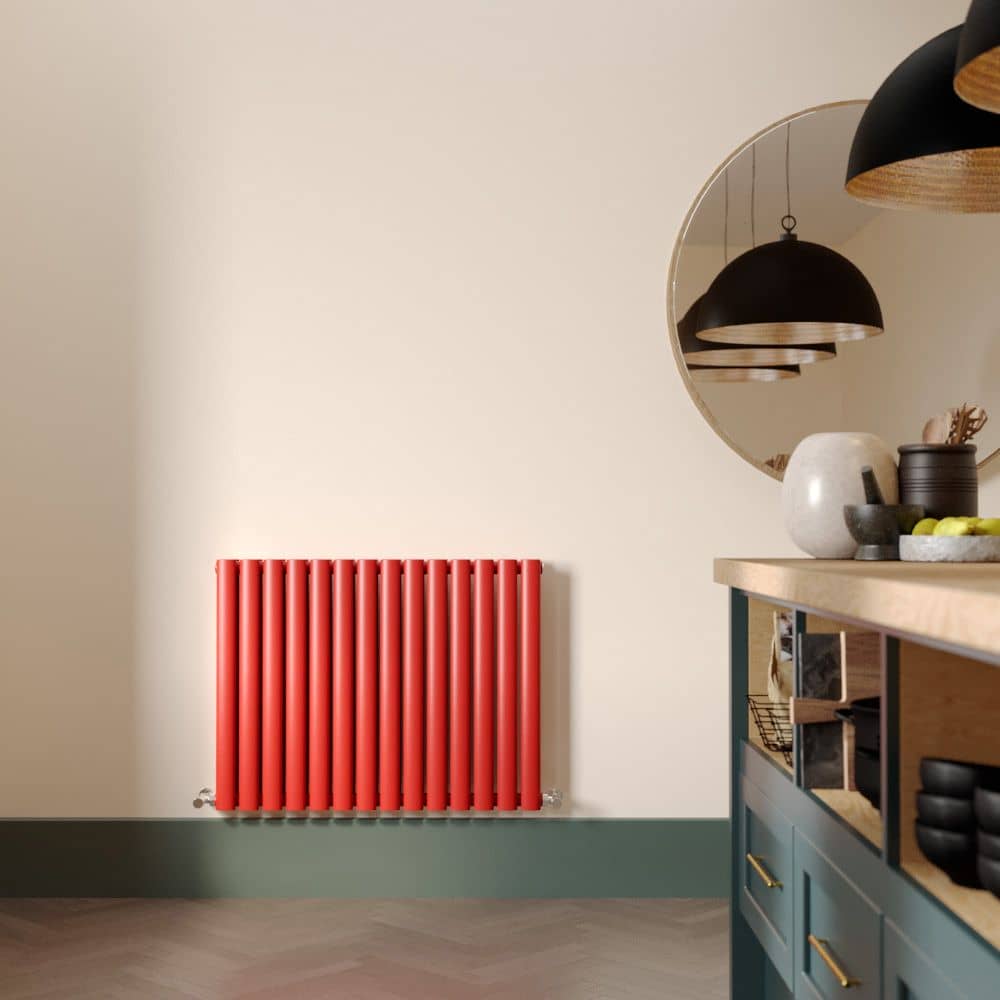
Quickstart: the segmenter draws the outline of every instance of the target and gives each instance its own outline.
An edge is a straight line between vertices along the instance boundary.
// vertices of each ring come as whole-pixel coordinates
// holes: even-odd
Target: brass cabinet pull
[[[765,885],[768,889],[775,888],[782,888],[782,883],[773,877],[760,860],[751,853],[747,853],[746,858],[754,870],[763,881]]]
[[[807,939],[811,947],[815,950],[837,980],[842,988],[849,988],[860,983],[859,981],[851,979],[840,966],[829,950],[829,944],[826,940],[818,938],[810,933]]]

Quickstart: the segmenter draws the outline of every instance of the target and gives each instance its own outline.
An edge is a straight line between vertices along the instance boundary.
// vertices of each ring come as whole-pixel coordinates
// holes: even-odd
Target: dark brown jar
[[[962,444],[912,444],[899,447],[899,481],[900,503],[921,505],[925,508],[926,516],[940,519],[949,516],[978,516],[978,473],[976,461],[976,446],[970,443]]]

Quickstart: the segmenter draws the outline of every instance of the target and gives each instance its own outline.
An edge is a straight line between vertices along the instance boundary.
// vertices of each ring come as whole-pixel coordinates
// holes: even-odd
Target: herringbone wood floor
[[[681,900],[352,901],[332,900],[7,900],[0,902],[0,998],[323,998],[379,1000],[537,1000],[711,1000],[727,996],[727,908],[723,901]]]

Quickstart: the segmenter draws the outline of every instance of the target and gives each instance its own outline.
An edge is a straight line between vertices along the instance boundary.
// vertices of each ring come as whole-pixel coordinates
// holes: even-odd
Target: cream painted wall
[[[4,147],[0,204],[4,506],[0,603],[0,811],[9,816],[189,816],[192,792],[213,778],[213,560],[220,555],[538,555],[546,561],[546,783],[564,786],[578,815],[719,816],[727,811],[726,594],[710,582],[713,556],[792,553],[779,522],[778,485],[734,457],[690,404],[665,341],[665,266],[687,205],[724,154],[758,127],[802,106],[869,94],[898,58],[964,15],[965,0],[912,2],[526,3],[171,2],[6,0],[1,7],[0,114]]]

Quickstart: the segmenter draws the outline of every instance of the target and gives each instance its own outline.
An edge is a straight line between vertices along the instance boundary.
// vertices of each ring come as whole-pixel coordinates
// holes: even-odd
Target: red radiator
[[[540,810],[540,562],[536,560],[337,560],[220,560],[217,564],[217,713],[216,808],[221,811],[477,811]]]

